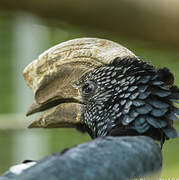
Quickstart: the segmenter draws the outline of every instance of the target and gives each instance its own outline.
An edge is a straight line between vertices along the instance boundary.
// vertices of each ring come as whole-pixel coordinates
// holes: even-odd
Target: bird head
[[[33,91],[35,95],[34,102],[26,115],[30,115],[37,112],[43,111],[45,112],[28,127],[32,128],[75,127],[82,131],[87,131],[92,138],[109,135],[113,136],[136,135],[146,135],[163,142],[164,140],[177,137],[177,133],[173,126],[173,121],[177,119],[179,112],[175,104],[179,99],[179,89],[175,86],[173,86],[174,80],[172,73],[167,68],[157,69],[148,63],[141,60],[130,51],[124,47],[118,44],[108,40],[93,38],[81,38],[68,41],[55,46],[41,54],[38,58],[26,67],[24,71],[24,77],[28,85]]]

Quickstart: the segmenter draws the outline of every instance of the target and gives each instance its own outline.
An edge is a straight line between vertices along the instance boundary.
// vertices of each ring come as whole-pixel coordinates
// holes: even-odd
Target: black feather
[[[162,68],[157,71],[158,75],[158,79],[165,83],[165,85],[173,85],[174,81],[174,76],[173,75],[168,68],[164,67],[166,68]]]
[[[173,127],[173,120],[177,118],[176,116],[179,112],[178,108],[175,106],[174,102],[178,102],[179,98],[179,88],[171,85],[175,82],[172,74],[169,70],[165,68],[157,70],[151,65],[136,58],[124,58],[126,59],[115,58],[112,63],[100,67],[85,74],[81,79],[82,84],[87,80],[95,82],[97,87],[96,93],[88,99],[88,105],[86,109],[84,109],[84,113],[82,118],[84,122],[91,130],[91,132],[95,131],[95,137],[109,135],[112,131],[119,135],[133,134],[138,135],[146,135],[162,142],[166,139],[176,137],[176,132]],[[116,129],[120,130],[118,134]],[[100,74],[104,74],[101,78]],[[171,134],[173,129],[173,135]]]

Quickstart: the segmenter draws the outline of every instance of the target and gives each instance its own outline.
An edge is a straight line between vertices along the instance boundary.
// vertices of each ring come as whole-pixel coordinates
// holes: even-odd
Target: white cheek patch
[[[23,172],[24,170],[29,168],[36,164],[36,162],[27,162],[29,163],[24,163],[12,166],[11,168],[10,166],[10,171],[15,174],[17,175]]]

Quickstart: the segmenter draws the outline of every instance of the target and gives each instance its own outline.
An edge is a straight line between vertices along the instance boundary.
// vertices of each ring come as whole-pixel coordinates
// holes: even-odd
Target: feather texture
[[[159,147],[151,138],[142,136],[136,137],[110,137],[98,138],[90,142],[79,145],[68,150],[63,153],[59,153],[48,157],[41,160],[35,165],[30,168],[25,170],[19,175],[9,178],[9,180],[42,180],[46,179],[53,180],[77,180],[81,179],[90,180],[98,179],[109,180],[128,180],[126,179],[141,177],[161,170],[162,162],[162,158],[161,151]],[[6,180],[2,178],[8,177],[4,175],[0,180]]]

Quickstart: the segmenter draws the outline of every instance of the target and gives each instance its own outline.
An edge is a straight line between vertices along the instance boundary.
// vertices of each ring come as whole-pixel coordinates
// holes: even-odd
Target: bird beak
[[[81,119],[81,112],[84,105],[82,97],[80,91],[76,85],[82,76],[89,71],[100,66],[110,63],[114,58],[118,57],[122,59],[126,57],[136,57],[133,53],[124,47],[114,42],[102,39],[92,38],[81,38],[65,42],[55,46],[46,51],[30,64],[26,67],[23,73],[25,81],[30,88],[34,93],[34,102],[27,112],[27,116],[39,112],[46,111],[28,127],[32,128],[41,127],[45,128],[58,127],[75,127],[78,123],[83,123]]]

